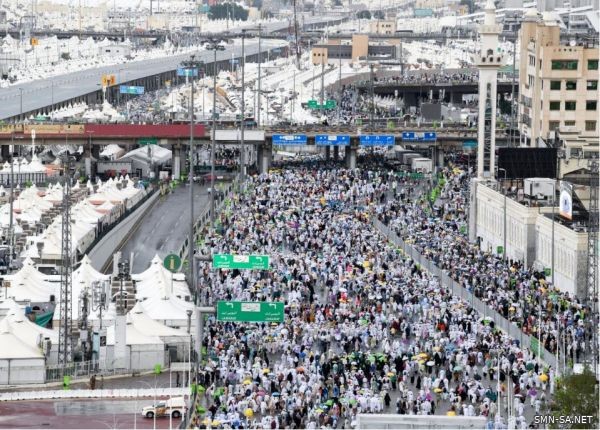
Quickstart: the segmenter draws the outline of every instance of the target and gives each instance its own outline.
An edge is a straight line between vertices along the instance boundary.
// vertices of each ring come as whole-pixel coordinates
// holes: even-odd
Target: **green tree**
[[[362,10],[357,13],[357,18],[360,19],[371,19],[371,14],[369,10]]]
[[[383,11],[379,10],[373,13],[373,17],[377,19],[385,19],[385,13]]]
[[[212,20],[216,20],[229,18],[235,20],[239,20],[246,21],[248,17],[248,10],[245,9],[237,4],[228,2],[211,6],[209,12],[209,18]]]
[[[582,374],[566,376],[561,382],[560,387],[555,394],[554,401],[551,406],[551,413],[555,416],[592,416],[591,420],[581,424],[561,425],[561,428],[579,429],[598,428],[599,423],[598,404],[598,383],[592,371],[586,366]],[[552,428],[558,428],[558,422]]]

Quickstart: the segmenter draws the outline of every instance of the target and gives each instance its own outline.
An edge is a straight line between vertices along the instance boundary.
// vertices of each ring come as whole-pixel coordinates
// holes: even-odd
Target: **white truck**
[[[182,396],[165,400],[160,400],[154,405],[148,406],[143,408],[141,413],[143,417],[151,419],[155,417],[165,417],[172,416],[172,418],[181,418],[185,414],[186,410],[185,400]]]
[[[428,158],[424,158],[420,157],[418,158],[412,158],[411,161],[411,167],[413,172],[430,173],[431,173],[432,169],[432,160]]]

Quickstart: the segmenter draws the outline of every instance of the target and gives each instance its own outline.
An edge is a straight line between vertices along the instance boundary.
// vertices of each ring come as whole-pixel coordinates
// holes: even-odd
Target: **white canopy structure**
[[[145,271],[139,274],[133,274],[132,277],[136,284],[136,297],[139,301],[154,297],[155,298],[167,298],[173,296],[185,300],[189,300],[190,296],[190,291],[183,273],[177,273],[173,274],[164,267],[162,260],[156,254],[151,262],[150,267]]]
[[[23,266],[18,272],[5,276],[5,280],[10,282],[11,287],[7,289],[7,297],[14,299],[16,301],[29,302],[49,302],[52,295],[57,300],[60,289],[59,283],[53,283],[46,280],[46,276],[36,269],[30,258],[23,261]]]
[[[152,319],[170,327],[179,329],[180,328],[187,331],[188,317],[188,311],[192,311],[191,318],[191,327],[195,327],[195,308],[192,302],[187,302],[175,296],[161,298],[157,297],[152,297],[138,303],[145,314]]]
[[[13,328],[6,317],[0,323],[0,357],[0,385],[31,384],[37,384],[45,382],[45,357],[39,348],[32,346],[25,341],[21,339],[19,335],[13,332]]]
[[[133,322],[128,322],[126,326],[126,361],[131,370],[149,370],[158,364],[165,366],[165,343],[157,336],[145,334],[138,329]],[[106,348],[101,348],[100,361],[101,368],[112,368],[114,363],[115,331],[115,326],[113,325],[107,328],[107,337]]]

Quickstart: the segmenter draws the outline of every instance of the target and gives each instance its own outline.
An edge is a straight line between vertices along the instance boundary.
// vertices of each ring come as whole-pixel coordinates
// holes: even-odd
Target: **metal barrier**
[[[447,271],[441,269],[432,261],[422,254],[415,248],[411,245],[406,243],[393,231],[379,220],[374,218],[373,225],[381,234],[405,252],[411,259],[417,263],[424,269],[439,279],[442,286],[450,290],[452,294],[470,303],[475,310],[485,317],[490,317],[494,322],[496,327],[508,334],[513,339],[519,340],[521,348],[528,348],[537,355],[538,351],[532,347],[532,337],[526,334],[514,323],[509,321],[453,279]],[[542,361],[556,369],[558,364],[555,355],[542,347],[541,356]]]
[[[165,398],[170,396],[175,397],[185,396],[188,394],[187,387],[162,388],[158,387],[156,389],[152,388],[137,388],[131,389],[127,388],[121,389],[103,389],[93,390],[87,389],[77,390],[48,390],[26,391],[20,391],[0,393],[0,402],[7,401],[34,400],[69,399],[70,398],[130,398],[149,397]]]

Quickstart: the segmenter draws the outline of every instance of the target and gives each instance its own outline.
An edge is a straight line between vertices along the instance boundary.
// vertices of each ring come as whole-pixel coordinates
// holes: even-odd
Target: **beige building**
[[[395,55],[395,48],[388,45],[378,46],[369,46],[369,36],[365,34],[353,34],[351,44],[344,44],[338,39],[331,39],[327,44],[314,46],[311,52],[313,65],[326,64],[330,61],[335,65],[341,60],[343,62],[355,62],[362,58],[368,57],[371,51],[379,52],[380,51],[392,53]]]
[[[374,20],[370,21],[369,29],[371,34],[386,35],[392,35],[396,34],[397,26],[395,18],[394,20]]]
[[[528,267],[532,266],[538,270],[551,269],[553,261],[552,256],[552,249],[554,246],[554,266],[556,287],[562,291],[583,296],[586,288],[587,231],[584,226],[574,223],[565,222],[560,216],[558,207],[554,207],[554,227],[552,221],[552,199],[537,200],[526,197],[522,194],[509,196],[505,199],[503,192],[495,188],[500,184],[492,184],[478,183],[476,194],[477,211],[475,229],[475,235],[479,241],[481,249],[497,254],[499,247],[504,247],[504,234],[506,221],[506,254],[509,259],[522,261]]]
[[[521,45],[519,75],[519,129],[525,138],[525,146],[535,146],[538,138],[545,140],[554,138],[556,130],[560,127],[574,127],[581,131],[597,136],[599,128],[598,119],[599,110],[598,103],[599,96],[598,87],[598,46],[586,46],[574,42],[567,45],[560,45],[560,27],[546,15],[542,18],[531,9],[525,16],[521,26],[520,37]]]

